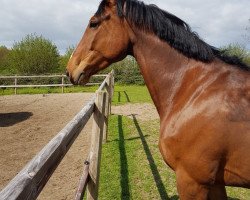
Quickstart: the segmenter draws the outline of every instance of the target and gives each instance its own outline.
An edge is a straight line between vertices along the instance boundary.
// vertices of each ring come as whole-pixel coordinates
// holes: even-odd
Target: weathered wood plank
[[[15,80],[15,84],[13,85],[0,85],[0,88],[14,88],[15,90],[15,95],[17,92],[17,88],[25,88],[42,87],[61,87],[62,89],[62,94],[64,91],[64,87],[73,86],[72,84],[65,84],[64,82],[64,78],[67,76],[65,75],[41,75],[37,76],[0,76],[0,79],[13,79]],[[38,78],[55,78],[60,77],[62,81],[61,84],[44,84],[37,85],[39,84],[29,85],[18,85],[17,83],[18,79],[22,79],[33,78],[31,79]],[[102,74],[98,75],[93,75],[93,77],[106,77],[109,75],[107,74]],[[87,83],[86,85],[90,86],[91,85],[100,85],[101,83]],[[101,82],[103,83],[105,82]]]
[[[14,200],[18,199],[22,200],[31,199],[36,199],[48,180],[63,158],[76,138],[84,127],[91,116],[93,112],[94,106],[94,99],[92,99],[66,126],[63,130],[48,143],[17,175],[0,193],[0,200]]]
[[[73,84],[49,84],[45,85],[0,85],[0,88],[25,88],[40,87],[62,87],[73,86]],[[88,85],[100,85],[100,83],[87,83],[89,84],[85,84]]]
[[[108,75],[105,79],[100,86],[97,91],[103,91],[106,87],[108,81],[109,75]]]
[[[109,95],[107,92],[107,96],[104,104],[105,109],[104,110],[104,118],[103,133],[103,143],[106,143],[107,142],[108,132],[108,121],[109,105]]]
[[[89,176],[89,161],[85,161],[84,164],[85,165],[84,168],[82,176],[80,180],[78,188],[76,193],[75,200],[82,200],[85,192],[86,190],[87,185]]]
[[[90,163],[89,174],[90,175],[89,182],[87,188],[87,200],[97,200],[98,196],[99,181],[100,169],[101,156],[102,144],[103,132],[104,128],[105,116],[105,103],[107,95],[107,92],[101,91],[97,91],[96,96],[95,107],[93,115],[93,121],[92,134],[90,150],[89,159]]]
[[[106,82],[107,80],[106,88],[105,88],[107,92],[107,95],[105,103],[105,114],[104,112],[105,119],[104,123],[103,138],[103,143],[106,143],[107,142],[108,132],[108,120],[111,103],[112,100],[110,99],[112,98],[111,95],[111,74],[109,74],[109,77],[108,75]]]
[[[12,79],[16,78],[20,79],[31,78],[51,78],[62,77],[62,76],[66,77],[66,75],[36,75],[32,76],[0,76],[0,79]]]
[[[12,79],[16,78],[20,79],[31,78],[51,78],[62,77],[66,77],[66,75],[38,75],[36,76],[0,76],[0,79]],[[98,75],[93,75],[93,77],[105,77],[109,74],[100,74]]]

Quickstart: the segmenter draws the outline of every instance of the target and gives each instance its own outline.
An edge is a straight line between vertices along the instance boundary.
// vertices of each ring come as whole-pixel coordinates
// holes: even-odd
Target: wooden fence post
[[[108,91],[109,95],[108,104],[108,115],[112,114],[111,113],[111,109],[112,97],[112,73],[111,71],[109,78],[109,84]]]
[[[15,76],[15,83],[14,81],[15,87],[15,96],[17,93],[17,86],[16,88],[17,84],[17,78]]]
[[[82,200],[84,196],[85,191],[87,186],[89,175],[89,162],[87,161],[84,162],[84,167],[82,177],[81,177],[79,185],[76,193],[75,200]]]
[[[109,72],[107,83],[107,95],[105,115],[106,116],[105,121],[105,127],[104,125],[105,131],[104,129],[103,143],[106,143],[108,135],[108,118],[110,114],[111,116],[111,109],[113,93],[113,83],[114,85],[113,80],[113,70],[110,74]]]
[[[62,93],[64,93],[64,75],[62,75]]]
[[[105,114],[104,112],[105,118],[104,124],[103,137],[103,143],[106,143],[107,139],[108,131],[108,125],[109,109],[109,105],[110,95],[109,91],[110,85],[107,85],[106,99],[105,104]]]
[[[112,70],[110,74],[109,87],[109,116],[111,113],[111,107],[112,101],[114,90],[114,71]]]
[[[107,92],[102,91],[98,91],[96,94],[96,98],[94,111],[93,116],[93,122],[92,133],[90,151],[89,159],[90,163],[89,170],[89,181],[87,189],[87,200],[97,200],[98,196],[99,179],[100,171],[101,154],[102,146],[103,133],[104,129],[105,117],[105,104],[107,96]]]
[[[115,83],[114,72],[112,75],[112,97],[114,93],[114,87]]]

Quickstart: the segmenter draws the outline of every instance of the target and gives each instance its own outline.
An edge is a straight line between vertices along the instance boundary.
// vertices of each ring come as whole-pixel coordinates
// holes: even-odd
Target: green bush
[[[9,62],[8,62],[10,66],[16,73],[28,75],[33,74],[45,74],[52,73],[58,70],[59,66],[59,54],[56,46],[50,40],[46,39],[42,36],[38,36],[34,34],[30,34],[20,41],[15,43],[9,55]]]
[[[0,74],[8,74],[9,71],[8,66],[8,56],[10,51],[7,47],[3,46],[0,46]]]
[[[71,56],[74,51],[75,47],[74,49],[74,46],[69,46],[71,47],[68,47],[65,54],[61,56],[60,55],[59,66],[59,71],[57,72],[61,73],[65,73],[66,68],[69,60]]]
[[[231,44],[227,46],[222,48],[222,52],[223,50],[225,54],[231,56],[236,56],[244,62],[249,65],[250,65],[250,53],[244,46],[237,44]]]

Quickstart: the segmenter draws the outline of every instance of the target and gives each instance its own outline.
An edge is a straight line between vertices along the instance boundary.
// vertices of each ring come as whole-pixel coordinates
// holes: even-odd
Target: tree
[[[64,55],[60,57],[59,66],[59,70],[58,72],[62,73],[66,73],[65,72],[67,65],[68,62],[71,56],[75,49],[74,46],[69,46],[66,51]]]
[[[244,37],[247,42],[250,42],[250,19],[248,19],[248,25],[245,29],[246,32],[243,37]]]
[[[229,44],[229,45],[222,48],[222,49],[225,53],[226,54],[232,56],[236,56],[242,59],[246,57],[248,53],[245,48],[245,47],[239,44]]]
[[[231,44],[227,46],[222,48],[222,51],[227,55],[232,56],[236,56],[244,62],[248,64],[249,66],[250,64],[250,53],[244,46],[237,44]]]
[[[59,64],[59,54],[57,48],[50,40],[46,39],[42,36],[38,36],[35,34],[30,34],[20,41],[14,44],[9,57],[9,62],[12,68],[16,70],[17,73],[22,74],[44,74],[54,72],[58,70]]]
[[[139,66],[134,58],[130,56],[127,56],[125,59],[119,62],[112,64],[111,67],[107,68],[103,73],[106,73],[112,69],[115,71],[115,81],[122,84],[135,84],[142,85],[144,84],[144,80],[140,72]]]
[[[10,52],[8,48],[4,46],[0,46],[0,73],[2,74],[6,74],[8,70],[8,58],[9,52]]]

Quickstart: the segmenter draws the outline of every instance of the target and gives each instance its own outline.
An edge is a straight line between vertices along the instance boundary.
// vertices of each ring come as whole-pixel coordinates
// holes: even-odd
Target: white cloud
[[[0,14],[0,45],[4,45],[11,47],[14,41],[18,41],[26,35],[30,33],[36,33],[52,40],[57,45],[61,52],[64,52],[67,47],[71,45],[76,45],[82,35],[90,17],[96,10],[100,0],[22,0],[21,2],[17,0],[0,0],[1,11]],[[250,5],[250,0],[204,0],[202,1],[194,0],[144,0],[148,3],[153,3],[183,19],[204,39],[210,44],[218,47],[226,45],[230,43],[239,43],[243,44],[245,42],[242,36],[246,33],[245,29],[247,25],[250,15],[249,11]],[[244,44],[250,49],[249,42]]]

